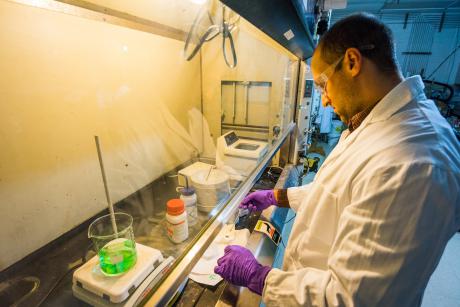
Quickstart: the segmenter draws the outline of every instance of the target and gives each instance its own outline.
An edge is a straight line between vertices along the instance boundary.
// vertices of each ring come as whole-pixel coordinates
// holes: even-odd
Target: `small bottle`
[[[197,222],[197,197],[195,193],[195,189],[192,187],[185,187],[180,190],[181,196],[180,194],[180,199],[184,202],[187,214],[188,225],[191,226],[195,225]]]
[[[187,214],[185,210],[184,202],[180,199],[172,199],[167,202],[167,211],[166,216],[167,232],[168,236],[172,242],[176,243],[180,243],[184,241],[188,238],[188,231]]]

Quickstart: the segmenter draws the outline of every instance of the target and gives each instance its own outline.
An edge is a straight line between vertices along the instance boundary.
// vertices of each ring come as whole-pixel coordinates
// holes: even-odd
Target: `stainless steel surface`
[[[248,125],[249,111],[249,93],[250,83],[245,83],[245,124]]]
[[[302,120],[299,116],[300,112],[299,108],[302,101],[306,75],[306,63],[302,61],[298,63],[297,71],[298,71],[296,83],[295,99],[294,112],[293,116],[295,121],[298,123]],[[291,135],[289,151],[289,156],[288,163],[293,164],[297,164],[298,162],[299,135],[302,135],[299,131],[299,125],[297,125],[295,132]]]
[[[237,208],[238,205],[249,191],[256,181],[258,177],[286,139],[290,136],[295,124],[292,122],[288,127],[281,138],[277,141],[258,166],[251,174],[246,181],[236,193],[231,198],[227,205],[220,209],[215,218],[206,230],[195,243],[188,253],[179,261],[157,289],[155,289],[153,294],[146,303],[146,306],[164,306],[174,295],[180,286],[187,277],[193,267],[205,251],[224,224],[229,221],[233,221],[238,211]]]
[[[246,81],[228,80],[222,80],[221,83],[223,85],[230,85],[234,84],[239,85],[244,85],[248,84],[252,86],[266,86],[270,87],[272,86],[272,82],[266,81]]]
[[[182,41],[185,40],[186,34],[184,31],[146,19],[135,16],[119,11],[81,0],[12,0],[7,0],[7,1],[62,13],[108,23],[129,28],[162,36]]]
[[[168,267],[172,264],[174,260],[172,257],[169,257],[163,261],[144,281],[141,286],[144,286],[146,283],[145,287],[139,287],[133,295],[129,299],[126,304],[126,306],[137,306],[141,303],[143,294],[151,290],[154,286],[159,281],[163,274],[165,274]]]
[[[304,95],[307,70],[308,65],[304,62],[300,62],[299,73],[299,79],[298,84],[299,84],[296,97],[296,105],[295,109],[296,111],[295,116],[295,120],[298,124],[298,128],[295,133],[294,137],[295,141],[290,144],[294,147],[289,151],[292,155],[288,161],[293,164],[297,164],[299,157],[298,153],[300,149],[303,142],[302,138],[304,133],[300,133],[299,129],[301,130],[310,128],[310,120],[308,119],[302,118],[302,107],[306,107],[304,101]],[[307,114],[310,119],[311,107],[311,102],[310,107],[306,113]]]
[[[269,127],[267,126],[261,126],[241,125],[235,125],[222,123],[222,128],[224,129],[233,130],[237,129],[236,130],[246,131],[257,132],[268,133],[269,131]]]
[[[253,232],[250,237],[248,243],[247,248],[252,251],[254,255],[257,259],[262,265],[267,265],[271,266],[273,263],[274,257],[276,250],[276,246],[268,237],[263,234],[259,232]],[[252,292],[246,287],[239,287],[238,296],[235,301],[235,297],[232,298],[234,301],[227,300],[225,303],[233,306],[256,307],[260,305],[261,300],[261,296],[258,295]],[[261,215],[260,219],[269,220],[271,215],[274,211],[274,207],[272,207],[268,210],[264,210],[262,215]],[[227,293],[227,287],[224,291],[225,295],[227,295],[227,299],[231,298]],[[236,287],[232,285],[228,285],[230,287]],[[235,291],[231,292],[235,294]]]

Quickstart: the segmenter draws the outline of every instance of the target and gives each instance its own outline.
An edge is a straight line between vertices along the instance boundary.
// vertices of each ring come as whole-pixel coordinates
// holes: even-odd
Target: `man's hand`
[[[260,295],[262,295],[266,277],[270,271],[271,267],[261,265],[258,262],[249,250],[241,246],[235,245],[230,245],[225,248],[225,254],[217,261],[218,265],[214,268],[214,272],[234,285],[247,287],[252,291]]]
[[[252,210],[256,210],[260,211],[265,209],[272,205],[276,205],[276,199],[273,190],[261,190],[251,193],[245,197],[243,201],[240,203],[239,208]]]

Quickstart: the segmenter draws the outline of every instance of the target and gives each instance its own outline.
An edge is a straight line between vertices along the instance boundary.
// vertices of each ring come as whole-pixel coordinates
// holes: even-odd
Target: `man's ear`
[[[360,72],[362,67],[362,56],[359,50],[355,48],[350,48],[346,50],[344,62],[345,68],[345,69],[352,77],[356,77]]]

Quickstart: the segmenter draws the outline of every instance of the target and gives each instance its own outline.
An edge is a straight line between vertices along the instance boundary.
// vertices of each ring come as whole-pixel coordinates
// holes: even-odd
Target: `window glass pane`
[[[116,211],[129,213],[134,219],[133,227],[136,242],[159,249],[166,256],[181,257],[192,241],[258,165],[293,119],[298,63],[296,59],[257,29],[216,1],[201,5],[196,1],[93,1],[71,4],[59,3],[49,7],[46,1],[0,2],[0,44],[8,48],[0,48],[0,91],[3,101],[0,105],[0,137],[3,145],[0,154],[0,199],[3,204],[0,225],[1,241],[11,247],[0,254],[0,271],[79,225],[106,213],[107,203],[94,137],[99,136],[109,195]],[[166,216],[166,201],[180,197],[179,189],[186,185],[195,186],[199,204],[195,224],[189,226],[187,240],[175,244],[168,236]],[[184,59],[184,48],[187,35],[192,29],[189,52],[209,29],[211,34],[191,60]],[[224,20],[231,31],[227,34],[224,54],[222,24]],[[237,60],[236,67],[231,67],[234,61],[229,33],[234,43],[234,54]]]

